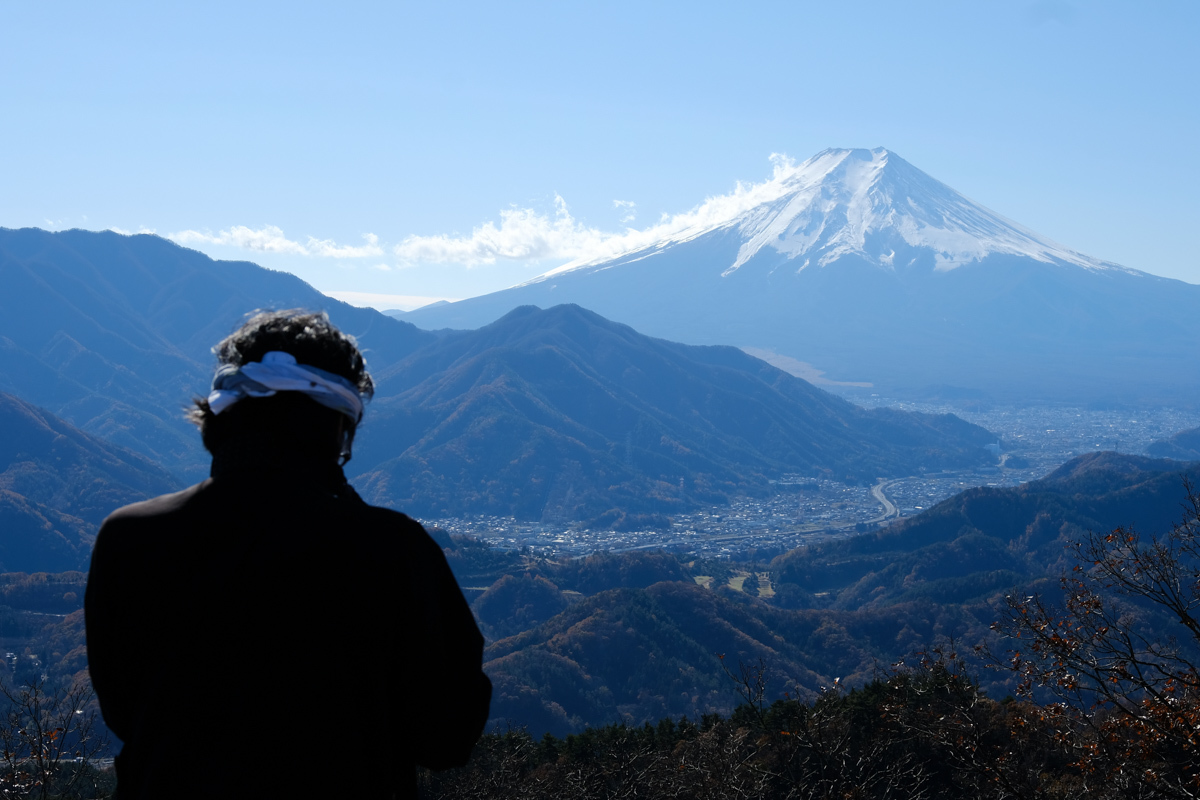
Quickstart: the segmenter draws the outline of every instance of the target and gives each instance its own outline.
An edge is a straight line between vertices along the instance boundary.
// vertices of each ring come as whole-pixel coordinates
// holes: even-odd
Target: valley
[[[818,541],[860,533],[921,512],[958,493],[974,487],[1013,487],[1042,477],[1076,456],[1101,451],[1141,454],[1153,443],[1200,424],[1200,409],[1091,409],[1073,406],[999,406],[975,410],[873,397],[856,399],[860,404],[899,408],[930,414],[953,413],[1000,436],[1000,465],[961,470],[935,471],[861,485],[784,474],[775,480],[776,492],[764,497],[735,497],[730,502],[673,515],[670,529],[608,530],[490,515],[421,518],[425,525],[486,541],[494,547],[535,553],[547,557],[580,557],[597,551],[622,552],[662,549],[681,555],[740,560],[762,559]],[[895,508],[895,515],[882,519],[887,509],[874,494],[878,490]]]

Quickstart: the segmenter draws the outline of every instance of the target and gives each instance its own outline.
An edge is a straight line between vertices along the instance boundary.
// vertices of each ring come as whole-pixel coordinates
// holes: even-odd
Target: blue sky
[[[296,273],[323,291],[393,296],[380,307],[414,305],[422,298],[463,297],[503,288],[560,264],[587,242],[652,224],[771,174],[773,152],[802,160],[827,147],[885,147],[975,200],[1075,250],[1147,271],[1200,284],[1200,258],[1192,238],[1200,217],[1197,133],[1200,129],[1200,4],[977,0],[972,2],[710,3],[204,3],[24,3],[0,2],[0,225],[155,231],[220,258],[240,258]]]

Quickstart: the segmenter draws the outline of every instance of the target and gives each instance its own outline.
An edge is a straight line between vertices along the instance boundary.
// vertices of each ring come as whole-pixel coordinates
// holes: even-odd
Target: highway
[[[885,489],[897,482],[896,480],[880,479],[878,483],[872,488],[871,493],[874,498],[883,506],[884,511],[882,515],[867,521],[867,525],[882,522],[890,518],[899,516],[898,509],[887,497],[884,492]]]

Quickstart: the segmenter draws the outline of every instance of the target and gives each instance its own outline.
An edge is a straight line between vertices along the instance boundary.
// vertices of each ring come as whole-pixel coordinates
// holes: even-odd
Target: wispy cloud
[[[623,212],[620,221],[623,225],[633,222],[636,218],[636,202],[623,200],[613,200],[613,206],[618,210]]]
[[[798,169],[786,155],[772,154],[773,175],[760,183],[738,183],[730,193],[710,197],[692,209],[678,214],[663,214],[658,222],[647,227],[608,231],[586,225],[573,217],[563,197],[555,196],[553,213],[545,213],[529,208],[512,208],[501,211],[498,222],[490,220],[474,228],[469,235],[445,234],[426,236],[411,235],[390,249],[396,257],[396,264],[376,263],[371,267],[382,272],[420,264],[456,263],[472,267],[501,260],[524,262],[556,261],[564,264],[551,272],[609,258],[666,241],[683,239],[727,222],[748,209],[777,198],[787,191],[787,181]],[[337,259],[377,258],[387,255],[376,234],[366,233],[362,245],[347,245],[310,236],[303,241],[288,238],[279,226],[265,225],[256,229],[237,225],[216,233],[188,229],[166,235],[170,239],[184,245],[215,245],[235,247],[251,251]],[[628,226],[637,216],[637,204],[629,200],[613,200],[613,207],[620,212],[620,223]]]
[[[168,234],[167,238],[182,244],[205,244],[231,246],[262,252],[299,254],[307,255],[308,251],[300,243],[287,239],[280,227],[267,225],[257,230],[244,226],[236,226],[215,234],[189,230]]]
[[[142,226],[137,231],[132,231],[113,226],[107,230],[126,236],[131,236],[135,235],[148,234],[152,235],[157,232],[153,229]]]
[[[540,261],[550,259],[572,258],[582,249],[599,246],[609,234],[580,224],[571,215],[563,198],[556,195],[554,216],[547,216],[530,209],[511,209],[500,212],[500,226],[490,221],[474,229],[470,236],[435,235],[431,236],[409,236],[393,249],[397,257],[405,263],[460,263],[470,266],[492,263],[498,259],[522,261]]]
[[[307,249],[311,255],[323,257],[346,258],[362,258],[382,256],[384,252],[378,243],[380,239],[375,234],[367,233],[363,237],[366,241],[365,245],[358,246],[338,245],[331,240],[318,240],[312,237],[308,238]]]
[[[556,195],[554,215],[542,214],[530,208],[500,211],[500,224],[489,221],[473,229],[470,235],[409,236],[394,248],[395,255],[404,263],[457,263],[471,266],[507,260],[536,262],[553,259],[570,260],[561,270],[596,260],[609,258],[666,240],[684,238],[731,220],[744,211],[777,198],[787,191],[787,181],[797,170],[795,163],[785,155],[772,153],[773,175],[761,183],[738,183],[731,193],[711,197],[689,211],[674,215],[664,214],[658,223],[645,228],[612,232],[586,226],[572,217],[565,201]],[[633,213],[634,202],[617,200],[613,206]]]
[[[306,243],[288,239],[280,227],[267,225],[255,230],[245,226],[234,226],[215,234],[193,230],[187,230],[168,234],[167,238],[182,244],[205,244],[231,246],[253,251],[333,258],[361,258],[383,256],[384,252],[375,233],[363,234],[367,244],[358,246],[350,245],[339,245],[332,240],[323,240],[309,236]]]

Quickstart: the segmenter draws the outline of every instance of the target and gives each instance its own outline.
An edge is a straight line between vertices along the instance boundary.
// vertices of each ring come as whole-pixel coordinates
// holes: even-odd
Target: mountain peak
[[[921,265],[942,273],[996,255],[1025,257],[1049,264],[1069,264],[1092,270],[1130,270],[1077,253],[974,202],[920,170],[886,147],[847,149],[829,148],[797,165],[783,156],[773,156],[775,171],[769,181],[739,188],[733,194],[708,201],[687,215],[690,224],[663,232],[660,239],[617,256],[571,262],[534,279],[533,283],[570,271],[632,261],[710,234],[735,237],[739,248],[720,275],[727,277],[763,255],[774,270],[782,261],[795,263],[794,272],[825,267],[848,256],[890,271]]]
[[[885,269],[900,269],[916,263],[927,263],[931,251],[934,271],[947,271],[994,254],[1025,256],[1045,263],[1067,263],[1091,269],[1106,269],[1115,267],[1065,248],[972,201],[883,147],[872,149],[828,149],[774,177],[781,190],[776,198],[749,209],[726,224],[737,230],[743,243],[725,275],[737,271],[766,248],[798,262],[797,272],[810,267],[824,267],[845,256],[855,256]]]
[[[519,286],[430,311],[418,310],[409,319],[427,327],[476,327],[493,321],[519,304],[549,306],[573,302],[653,336],[695,344],[732,344],[786,357],[821,370],[832,382],[873,384],[878,391],[916,396],[945,387],[987,392],[997,398],[1096,399],[1189,396],[1176,387],[1200,383],[1191,353],[1197,340],[1186,310],[1196,305],[1200,288],[1097,260],[1068,249],[976,203],[884,147],[826,150],[799,164],[777,155],[771,179],[710,199],[690,211],[626,237],[604,257],[563,266]]]

